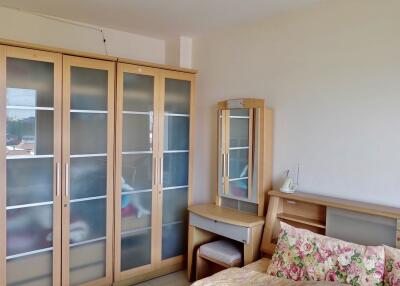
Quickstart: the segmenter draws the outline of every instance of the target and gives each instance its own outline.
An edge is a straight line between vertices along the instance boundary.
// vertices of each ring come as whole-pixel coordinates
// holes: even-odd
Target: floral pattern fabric
[[[385,276],[384,278],[385,286],[400,286],[400,250],[385,246]]]
[[[383,246],[372,247],[359,245],[332,238],[317,234],[307,230],[296,228],[282,222],[279,236],[277,246],[267,273],[274,276],[286,278],[298,281],[334,281],[356,286],[361,285],[365,286],[374,285],[383,285],[383,281],[385,260],[385,254]]]
[[[247,285],[256,286],[333,286],[344,285],[337,282],[317,281],[295,281],[287,279],[279,278],[255,271],[250,270],[243,268],[228,268],[209,277],[197,281],[191,286],[249,286]]]

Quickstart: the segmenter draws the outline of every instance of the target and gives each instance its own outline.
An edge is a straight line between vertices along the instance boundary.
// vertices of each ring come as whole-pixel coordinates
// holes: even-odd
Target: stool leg
[[[198,280],[208,276],[208,261],[200,256],[199,254],[199,250],[198,249],[196,256],[196,272],[195,279]]]

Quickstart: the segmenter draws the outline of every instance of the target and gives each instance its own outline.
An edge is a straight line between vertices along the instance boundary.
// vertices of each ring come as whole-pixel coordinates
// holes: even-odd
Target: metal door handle
[[[69,195],[69,165],[67,162],[65,165],[65,181],[66,179],[65,184],[65,196],[68,197]]]
[[[230,175],[230,170],[229,172],[230,166],[229,157],[229,153],[228,151],[226,160],[227,162],[227,175],[228,179]]]
[[[60,182],[61,174],[60,174],[61,172],[60,163],[56,163],[56,196],[57,198],[60,194]]]
[[[222,177],[225,177],[226,173],[226,172],[225,163],[226,165],[225,157],[225,153],[223,153],[222,156]]]
[[[153,175],[152,173],[153,177],[153,186],[156,185],[157,171],[157,160],[155,156],[153,159]]]

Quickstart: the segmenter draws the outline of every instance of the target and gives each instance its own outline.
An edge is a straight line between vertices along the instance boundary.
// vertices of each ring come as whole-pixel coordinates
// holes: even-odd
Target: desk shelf
[[[316,227],[322,229],[326,229],[326,227],[325,222],[317,220],[304,217],[286,213],[280,213],[276,216],[281,220],[285,220],[288,221],[295,222],[306,225]]]

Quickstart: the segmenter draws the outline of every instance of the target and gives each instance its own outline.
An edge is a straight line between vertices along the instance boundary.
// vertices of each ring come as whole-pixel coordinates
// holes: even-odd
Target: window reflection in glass
[[[7,105],[12,105],[36,107],[45,107],[49,108],[54,106],[54,64],[49,62],[44,62],[31,60],[12,58],[7,58],[6,78],[7,96]],[[29,100],[25,100],[28,98],[29,96]]]
[[[49,155],[53,153],[53,112],[46,110],[34,110],[12,109],[8,109],[7,112],[7,155],[20,156],[45,155]]]
[[[229,177],[232,178],[238,178],[247,177],[248,175],[248,149],[239,149],[237,150],[230,150],[229,157]]]
[[[12,88],[7,88],[6,90],[7,104],[9,106],[22,106],[37,107],[37,91],[32,89]]]
[[[230,147],[244,147],[248,146],[249,142],[249,137],[248,139],[249,131],[249,119],[237,118],[230,118]]]

